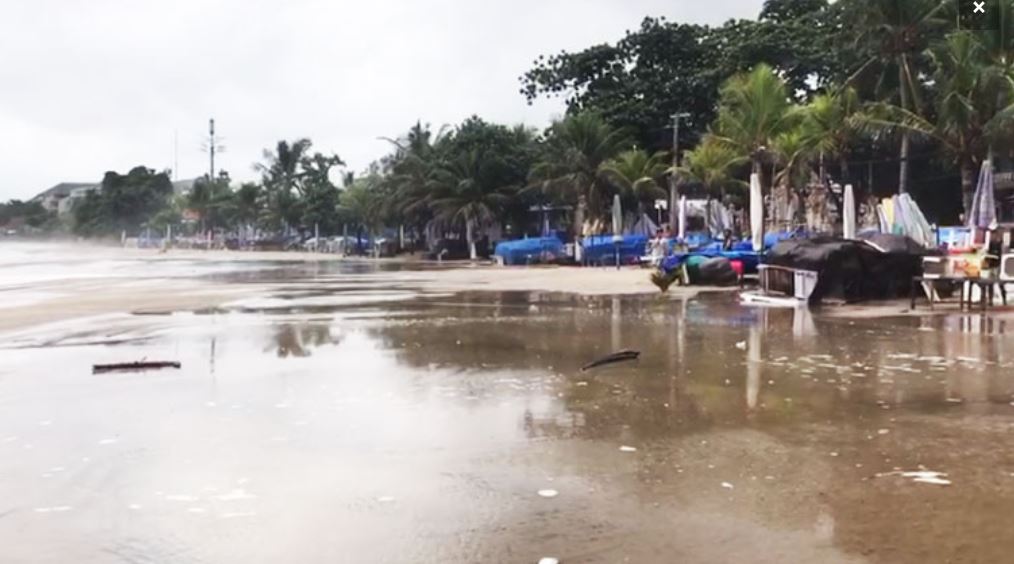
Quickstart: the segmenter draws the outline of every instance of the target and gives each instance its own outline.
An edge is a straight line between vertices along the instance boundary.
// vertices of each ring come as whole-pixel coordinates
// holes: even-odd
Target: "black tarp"
[[[875,299],[887,299],[903,295],[909,291],[911,278],[922,273],[922,257],[926,252],[919,247],[910,250],[904,241],[881,239],[880,249],[863,241],[826,238],[792,239],[779,242],[765,254],[764,263],[784,267],[814,271],[818,273],[818,283],[810,297],[810,303],[817,303],[825,297],[838,297],[850,302]],[[891,248],[890,252],[883,252],[884,244]]]

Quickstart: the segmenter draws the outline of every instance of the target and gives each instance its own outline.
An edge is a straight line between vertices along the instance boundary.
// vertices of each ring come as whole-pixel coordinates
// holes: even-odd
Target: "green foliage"
[[[716,139],[733,149],[740,156],[750,157],[754,172],[760,172],[761,164],[772,159],[773,146],[778,138],[795,128],[801,115],[799,110],[789,99],[786,84],[769,65],[761,64],[749,72],[738,74],[730,78],[722,87],[718,118],[716,124]]]
[[[110,171],[105,174],[99,189],[88,193],[81,204],[75,208],[75,232],[84,235],[113,235],[125,231],[135,234],[168,204],[173,188],[167,173],[163,172],[158,173],[144,167],[136,167],[124,175]]]
[[[693,150],[684,156],[683,165],[680,169],[681,176],[702,186],[709,197],[725,200],[727,196],[731,196],[739,203],[744,203],[747,183],[737,178],[734,173],[750,160],[746,157],[740,155],[728,145],[709,135]]]
[[[17,224],[23,224],[33,228],[43,229],[51,227],[55,224],[55,215],[47,211],[40,202],[34,201],[25,202],[17,199],[13,199],[5,203],[0,203],[0,227]]]
[[[606,184],[610,186],[626,200],[626,204],[634,203],[642,213],[655,199],[663,199],[667,197],[667,192],[662,186],[662,179],[669,171],[666,153],[657,153],[650,155],[644,150],[632,149],[623,152],[602,164],[600,170]]]
[[[533,167],[530,176],[533,186],[541,188],[542,192],[561,203],[577,205],[575,228],[580,229],[584,213],[589,213],[592,220],[605,216],[607,207],[610,202],[608,188],[602,169],[602,165],[633,145],[625,131],[612,127],[598,114],[589,112],[571,115],[553,124],[547,132],[539,160]]]
[[[290,227],[313,228],[314,224],[319,224],[326,233],[335,231],[337,225],[334,219],[338,203],[338,190],[329,177],[333,168],[344,164],[337,155],[325,155],[321,153],[310,153],[312,142],[304,138],[290,143],[283,140],[278,142],[274,151],[264,151],[264,162],[255,166],[262,174],[261,212],[260,222],[263,227],[274,230]]]
[[[234,207],[233,194],[230,187],[231,180],[227,172],[222,171],[218,177],[212,180],[207,175],[195,181],[187,197],[186,207],[199,215],[201,230],[212,229],[229,226]]]
[[[790,84],[790,94],[807,94],[845,75],[847,71],[837,56],[841,51],[832,49],[841,32],[837,10],[823,0],[768,0],[759,21],[733,20],[718,28],[669,22],[662,18],[644,18],[639,29],[629,32],[614,44],[595,45],[584,50],[539,57],[521,78],[521,91],[530,102],[541,96],[565,98],[572,113],[593,109],[614,126],[629,129],[642,147],[654,150],[669,148],[671,131],[665,130],[674,113],[687,112],[686,128],[681,130],[681,143],[693,143],[714,120],[720,85],[729,76],[763,63],[773,66]]]

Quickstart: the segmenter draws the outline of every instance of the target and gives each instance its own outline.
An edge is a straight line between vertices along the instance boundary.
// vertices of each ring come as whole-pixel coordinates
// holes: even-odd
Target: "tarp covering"
[[[733,268],[729,259],[722,257],[715,257],[711,258],[703,258],[687,262],[687,274],[691,284],[696,284],[720,286],[729,286],[738,284],[738,276]]]
[[[829,296],[841,297],[848,301],[856,301],[897,297],[909,290],[911,277],[921,274],[923,252],[906,250],[907,243],[896,240],[890,242],[880,241],[897,250],[882,252],[875,247],[863,241],[832,238],[815,238],[811,239],[791,239],[780,242],[764,255],[764,264],[818,272],[817,285],[810,297],[811,304]]]
[[[505,265],[521,265],[536,262],[546,262],[564,256],[564,244],[556,237],[542,237],[501,242],[496,245],[494,254],[502,258]]]
[[[624,235],[620,237],[618,244],[614,244],[614,236],[610,234],[585,237],[582,243],[584,261],[592,263],[598,263],[614,259],[617,246],[619,250],[621,263],[629,263],[638,261],[646,252],[648,237],[644,235]]]
[[[893,252],[910,253],[920,255],[926,253],[927,249],[907,236],[874,232],[864,232],[859,235],[859,239],[863,240],[874,245],[884,252]]]

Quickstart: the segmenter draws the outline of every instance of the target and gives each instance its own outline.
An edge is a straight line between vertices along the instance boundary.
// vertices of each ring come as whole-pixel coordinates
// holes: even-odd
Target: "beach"
[[[428,291],[460,292],[469,290],[556,292],[590,295],[659,293],[649,279],[649,270],[635,267],[582,269],[574,267],[498,267],[492,264],[438,263],[411,258],[399,259],[348,258],[333,254],[298,252],[224,251],[135,249],[83,244],[45,245],[13,243],[14,248],[20,248],[19,255],[41,263],[37,249],[61,249],[71,261],[63,275],[43,272],[43,267],[21,278],[6,281],[10,290],[1,306],[0,332],[86,316],[121,312],[207,308],[267,290],[267,286],[257,284],[256,276],[233,285],[235,275],[223,276],[222,272],[272,272],[289,268],[312,277],[314,269],[339,268],[355,271],[378,284],[395,287],[408,285]],[[693,295],[698,289],[673,287],[673,296]],[[18,269],[30,270],[23,263]]]
[[[1007,324],[976,314],[839,318],[817,310],[744,308],[731,293],[678,290],[662,297],[640,269],[507,268],[200,251],[149,251],[41,245],[13,248],[0,245],[0,337],[0,543],[5,561],[24,563],[211,562],[537,562],[544,557],[566,562],[1002,562],[1014,546],[1004,524],[1014,507],[1014,454],[1004,447],[1014,420],[1014,358]],[[179,361],[180,369],[93,374],[93,364],[140,361]],[[640,351],[640,359],[582,371],[590,361],[623,348]]]

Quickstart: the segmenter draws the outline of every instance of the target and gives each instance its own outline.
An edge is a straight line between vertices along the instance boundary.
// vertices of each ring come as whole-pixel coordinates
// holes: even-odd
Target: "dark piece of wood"
[[[138,362],[103,364],[99,364],[93,365],[93,373],[100,373],[116,371],[137,371],[170,368],[181,369],[181,363],[176,361],[138,361]]]
[[[641,352],[632,350],[623,350],[611,354],[596,360],[582,367],[582,371],[584,371],[601,366],[618,362],[637,360]]]

